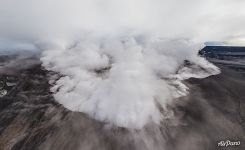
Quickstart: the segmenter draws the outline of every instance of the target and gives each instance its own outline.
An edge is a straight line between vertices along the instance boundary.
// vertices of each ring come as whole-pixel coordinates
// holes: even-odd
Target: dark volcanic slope
[[[245,91],[244,93],[245,86],[245,68],[224,64],[215,64],[221,68],[222,72],[221,74],[203,79],[189,79],[188,82],[190,89],[190,94],[186,97],[182,98],[182,100],[177,101],[176,108],[176,112],[179,112],[181,116],[181,122],[185,122],[187,126],[179,126],[179,131],[180,135],[176,136],[178,140],[173,142],[179,147],[176,149],[202,149],[208,150],[219,149],[224,149],[245,150]],[[241,141],[241,146],[227,147],[224,148],[220,147],[215,147],[215,144],[222,140],[224,141],[228,140],[233,141]],[[194,142],[196,144],[195,148],[189,145]],[[188,148],[182,145],[183,141],[187,146]],[[182,143],[178,145],[178,141]]]
[[[237,58],[245,58],[245,47],[231,46],[206,46],[206,47],[202,49],[199,53],[200,54],[210,58],[214,58],[225,59],[234,57]]]
[[[160,128],[156,127],[147,127],[143,132],[139,131],[129,131],[125,129],[109,128],[105,125],[87,117],[83,113],[70,112],[55,102],[49,91],[50,86],[48,82],[49,74],[38,64],[17,71],[13,71],[14,68],[8,69],[11,74],[6,74],[0,76],[0,83],[2,90],[6,90],[8,93],[0,98],[0,150],[33,150],[37,149],[46,150],[85,150],[89,149],[98,150],[115,150],[120,149],[131,150],[135,149],[140,150],[148,149],[152,150],[156,149],[179,150],[212,150],[225,149],[244,150],[245,148],[245,85],[245,68],[219,63],[218,66],[222,69],[222,73],[216,76],[212,76],[205,79],[191,79],[186,82],[190,88],[190,95],[175,101],[172,107],[175,116],[174,119],[166,119]],[[230,147],[218,147],[217,145],[220,140],[241,141],[241,145]]]
[[[39,65],[33,66],[29,69],[18,72],[14,75],[9,76],[5,75],[2,76],[2,82],[8,82],[8,78],[10,77],[15,79],[16,85],[13,87],[8,87],[8,93],[0,99],[0,150],[11,149],[21,149],[25,150],[30,149],[36,149],[40,144],[44,142],[48,135],[55,131],[57,125],[56,121],[61,119],[65,115],[65,111],[59,107],[50,94],[49,89],[48,79],[46,75],[46,71],[42,70]]]

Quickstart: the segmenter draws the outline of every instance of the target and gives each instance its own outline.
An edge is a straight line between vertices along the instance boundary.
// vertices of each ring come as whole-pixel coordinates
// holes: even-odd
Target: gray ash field
[[[20,58],[17,56],[1,56],[0,81],[1,90],[0,107],[0,150],[86,150],[142,150],[146,149],[187,150],[245,150],[245,67],[244,58],[219,59],[215,58],[210,58],[222,71],[220,74],[203,79],[196,79],[192,78],[186,81],[186,83],[190,89],[189,95],[176,100],[172,106],[174,114],[174,119],[166,119],[160,127],[146,127],[143,132],[137,130],[133,131],[123,128],[109,128],[105,124],[90,118],[83,113],[75,112],[71,112],[55,101],[50,90],[49,78],[53,73],[45,70],[41,65],[37,57]],[[218,142],[227,140],[234,141],[240,141],[240,145],[236,146],[219,147]]]

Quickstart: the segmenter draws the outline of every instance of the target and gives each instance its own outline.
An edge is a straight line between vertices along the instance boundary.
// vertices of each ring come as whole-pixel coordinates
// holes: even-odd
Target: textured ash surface
[[[186,81],[190,89],[190,95],[174,101],[174,104],[170,106],[175,115],[174,119],[166,119],[159,128],[153,125],[145,128],[144,131],[131,131],[121,128],[111,128],[104,124],[94,120],[81,113],[69,111],[56,102],[49,91],[50,85],[48,81],[50,74],[42,68],[38,61],[34,59],[25,59],[24,62],[32,61],[31,65],[23,67],[17,67],[24,61],[19,59],[19,63],[11,63],[15,65],[7,65],[4,60],[0,69],[1,73],[0,78],[1,84],[1,90],[5,90],[8,92],[0,98],[0,150],[33,150],[37,149],[46,150],[85,150],[89,149],[98,150],[129,150],[133,149],[142,150],[147,149],[152,150],[156,149],[177,150],[213,150],[224,149],[245,150],[245,144],[245,67],[241,65],[237,65],[219,62],[217,64],[222,70],[221,74],[203,79],[190,79]],[[241,145],[232,147],[218,147],[217,145],[220,140],[241,141]]]

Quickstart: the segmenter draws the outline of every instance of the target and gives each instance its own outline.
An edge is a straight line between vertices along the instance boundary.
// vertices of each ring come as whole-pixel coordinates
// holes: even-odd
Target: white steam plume
[[[184,51],[191,48],[188,41],[182,41],[160,40],[155,38],[143,40],[133,36],[121,38],[116,37],[103,39],[91,38],[87,36],[86,40],[81,40],[76,46],[70,49],[46,50],[43,54],[42,60],[45,67],[49,70],[58,72],[65,76],[58,80],[52,90],[55,94],[55,98],[66,107],[71,110],[84,112],[97,119],[124,127],[141,128],[149,122],[159,123],[163,117],[158,107],[165,109],[166,103],[173,98],[187,94],[187,87],[179,81],[191,77],[205,77],[213,74],[217,74],[219,71],[216,67],[208,63],[203,59],[191,54],[187,55]],[[183,67],[180,73],[176,75],[178,68],[183,64],[184,60],[189,60],[195,62],[199,65],[193,74],[190,67],[188,71]],[[200,66],[206,69],[199,75]],[[184,53],[184,55],[179,55],[179,52]],[[167,50],[171,47],[171,51]]]
[[[149,122],[158,123],[165,117],[158,107],[166,109],[166,104],[171,102],[171,99],[188,94],[188,89],[181,81],[191,77],[202,78],[219,73],[219,69],[198,56],[197,52],[205,41],[240,41],[245,35],[244,27],[245,23],[245,0],[239,0],[152,0],[67,0],[24,0],[20,1],[8,0],[1,0],[0,9],[0,43],[13,42],[12,49],[19,48],[13,43],[24,43],[24,47],[44,50],[42,60],[43,64],[48,70],[55,71],[64,76],[56,81],[52,89],[56,100],[71,110],[84,112],[97,119],[123,127],[134,128],[141,128]],[[0,49],[11,49],[10,45],[0,44]]]

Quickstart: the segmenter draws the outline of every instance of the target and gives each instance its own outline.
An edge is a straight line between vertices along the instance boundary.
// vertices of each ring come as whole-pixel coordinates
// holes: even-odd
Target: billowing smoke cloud
[[[166,110],[166,106],[174,98],[188,94],[188,89],[181,81],[191,77],[200,78],[219,73],[219,69],[197,55],[197,51],[203,47],[202,43],[209,41],[239,41],[244,37],[245,13],[243,0],[188,0],[184,1],[172,0],[72,0],[68,1],[64,0],[25,0],[21,1],[7,0],[2,0],[0,7],[0,41],[10,41],[14,43],[25,43],[21,48],[37,49],[44,50],[42,60],[44,66],[49,70],[59,73],[63,76],[56,80],[52,89],[56,100],[71,110],[84,112],[96,119],[124,127],[141,128],[146,124],[152,122],[157,124],[161,122],[164,117],[168,117],[162,112]],[[11,45],[1,44],[1,49],[15,49],[18,45]]]
[[[119,126],[127,127],[140,128],[149,122],[160,123],[161,119],[168,116],[162,116],[159,107],[166,111],[166,104],[172,99],[187,94],[188,88],[179,81],[192,77],[200,78],[219,73],[217,68],[196,55],[188,54],[188,50],[192,48],[190,42],[182,40],[178,41],[162,40],[153,38],[142,40],[142,37],[132,37],[116,38],[116,37],[104,39],[86,36],[88,38],[77,43],[75,47],[68,49],[48,50],[43,53],[42,61],[44,66],[49,70],[58,72],[65,76],[58,80],[52,90],[55,94],[55,98],[62,104],[73,111],[81,111],[86,113],[97,119],[115,124]],[[196,63],[196,67],[181,67],[186,59]],[[205,71],[201,72],[203,67]]]

